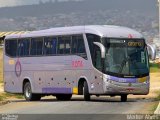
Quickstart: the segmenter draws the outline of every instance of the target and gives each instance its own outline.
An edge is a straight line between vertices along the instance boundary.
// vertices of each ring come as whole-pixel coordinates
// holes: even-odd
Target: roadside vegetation
[[[150,71],[151,73],[160,72],[160,63],[150,63]]]
[[[12,98],[15,99],[23,99],[23,96],[22,95],[14,94],[7,93],[3,92],[5,93],[0,93],[0,101],[8,100]]]

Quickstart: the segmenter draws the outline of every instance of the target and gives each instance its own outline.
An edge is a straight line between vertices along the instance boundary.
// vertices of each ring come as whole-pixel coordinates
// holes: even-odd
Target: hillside
[[[107,10],[115,10],[124,11],[128,10],[138,12],[140,12],[147,15],[151,14],[155,14],[158,13],[158,7],[156,8],[157,1],[155,0],[86,0],[84,1],[78,1],[58,2],[54,3],[54,2],[43,3],[36,5],[27,5],[23,6],[13,7],[0,8],[0,14],[1,18],[4,17],[11,17],[30,16],[40,16],[46,14],[51,14],[64,13],[66,14],[72,12],[85,12],[83,13],[90,11]]]

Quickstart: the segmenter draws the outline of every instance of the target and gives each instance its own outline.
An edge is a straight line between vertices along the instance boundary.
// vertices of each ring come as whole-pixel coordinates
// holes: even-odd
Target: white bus
[[[27,33],[19,35],[10,35],[5,37],[4,60],[4,87],[6,92],[13,93],[20,93],[24,94],[26,100],[31,101],[40,100],[42,96],[49,95],[53,95],[59,100],[70,100],[73,94],[84,95],[84,100],[89,101],[91,95],[101,96],[99,95],[121,96],[121,101],[127,101],[127,95],[131,94],[136,95],[147,95],[149,92],[149,61],[146,42],[143,36],[139,33],[129,28],[117,26],[97,25],[91,26],[79,26],[69,27],[55,28]],[[153,49],[152,52],[152,58],[155,58]]]

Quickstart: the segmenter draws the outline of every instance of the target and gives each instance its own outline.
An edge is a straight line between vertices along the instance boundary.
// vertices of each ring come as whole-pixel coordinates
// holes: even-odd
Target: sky
[[[32,4],[36,4],[40,2],[38,1],[46,2],[50,0],[0,0],[0,7],[4,7],[13,6],[21,5]],[[58,0],[61,1],[67,1],[65,0]],[[53,1],[54,1],[55,0],[53,0]]]
[[[0,7],[19,6],[19,5],[28,5],[29,4],[30,5],[30,4],[38,4],[40,1],[42,1],[42,2],[46,2],[51,0],[0,0]],[[69,0],[58,0],[58,1],[69,1]],[[81,0],[72,0],[72,1],[81,1]],[[52,0],[52,1],[55,1],[55,0]],[[71,1],[71,0],[70,1]],[[83,0],[82,1],[83,1]],[[111,1],[112,1],[112,0]]]

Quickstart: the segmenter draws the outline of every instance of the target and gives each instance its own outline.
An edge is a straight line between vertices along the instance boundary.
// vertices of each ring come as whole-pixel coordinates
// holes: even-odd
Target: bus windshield
[[[103,43],[106,49],[106,56],[104,62],[104,72],[110,75],[112,75],[120,77],[141,77],[145,76],[149,74],[149,70],[147,50],[144,39],[111,39],[105,38],[104,40],[103,38]]]

